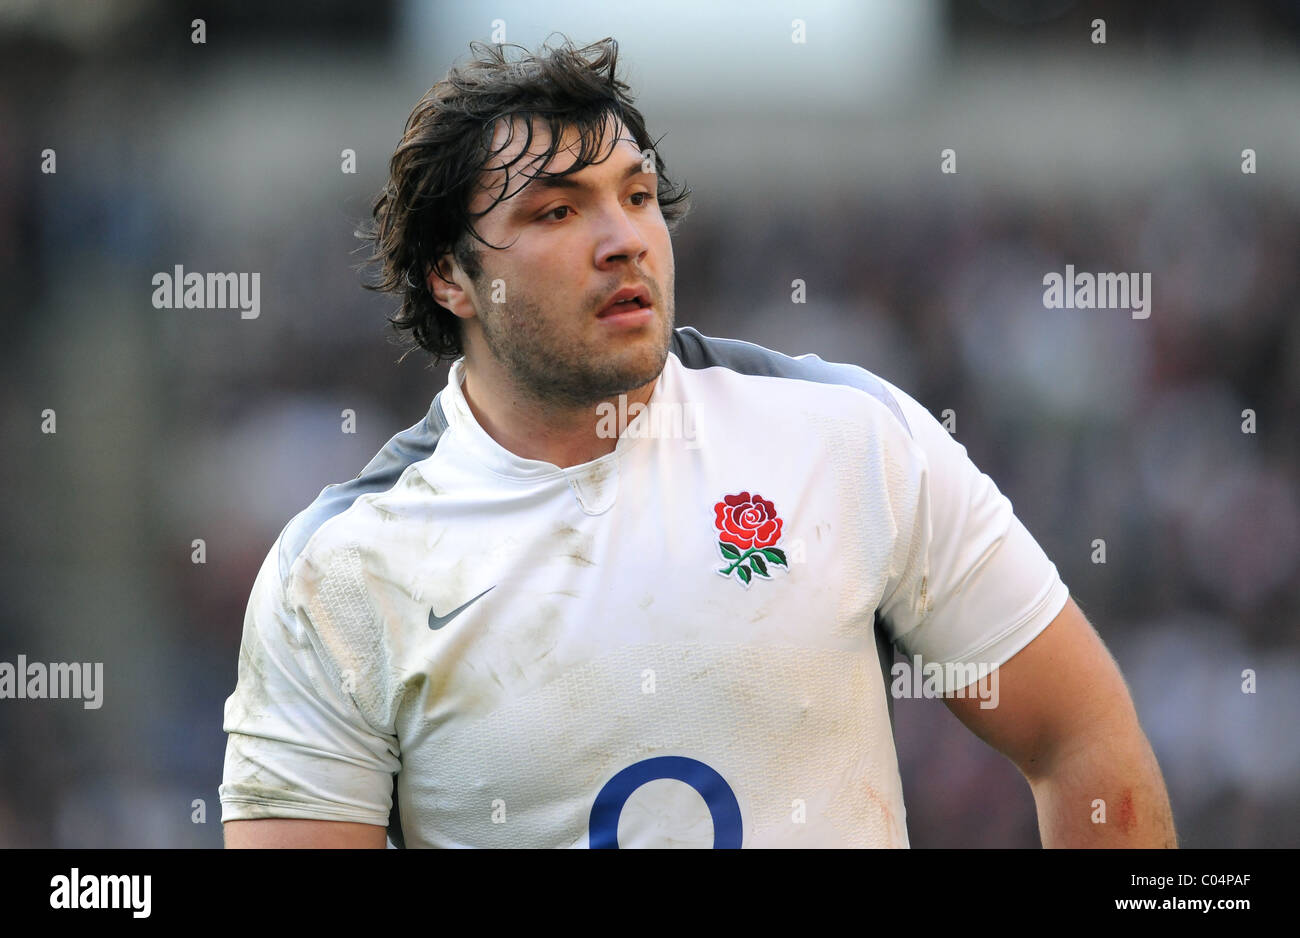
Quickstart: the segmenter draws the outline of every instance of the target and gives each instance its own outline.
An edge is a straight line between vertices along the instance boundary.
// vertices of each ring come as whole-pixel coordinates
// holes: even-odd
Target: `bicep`
[[[997,669],[997,707],[982,708],[979,696],[945,697],[945,704],[972,732],[1007,757],[1031,780],[1045,772],[1055,759],[1107,730],[1125,725],[1136,718],[1128,690],[1117,665],[1073,598],[1037,637]]]
[[[385,827],[361,823],[281,818],[266,818],[228,821],[224,825],[225,846],[229,849],[266,848],[355,849],[385,849],[387,844]]]

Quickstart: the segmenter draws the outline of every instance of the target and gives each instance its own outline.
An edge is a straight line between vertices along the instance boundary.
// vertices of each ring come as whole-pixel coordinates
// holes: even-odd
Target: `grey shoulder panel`
[[[866,392],[886,406],[911,436],[911,430],[895,398],[877,377],[864,369],[854,365],[827,362],[814,355],[801,358],[795,358],[749,342],[704,336],[692,327],[681,327],[674,331],[671,348],[685,367],[692,369],[722,367],[746,375],[780,377],[819,383],[853,387]]]
[[[286,527],[280,539],[279,570],[282,580],[286,578],[292,565],[316,531],[329,520],[347,510],[361,495],[383,491],[393,487],[408,466],[431,456],[448,424],[439,393],[435,398],[428,414],[421,422],[392,437],[354,480],[327,486],[310,506],[295,517]]]

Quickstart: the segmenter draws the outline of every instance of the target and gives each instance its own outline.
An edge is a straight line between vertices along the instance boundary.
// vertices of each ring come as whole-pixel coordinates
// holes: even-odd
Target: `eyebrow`
[[[577,180],[571,176],[560,176],[556,177],[540,176],[534,178],[510,198],[515,203],[511,215],[523,213],[536,197],[554,190],[571,190],[590,191],[596,188],[593,184]],[[638,161],[629,165],[619,181],[624,182],[638,175],[656,175],[642,169],[643,162]]]

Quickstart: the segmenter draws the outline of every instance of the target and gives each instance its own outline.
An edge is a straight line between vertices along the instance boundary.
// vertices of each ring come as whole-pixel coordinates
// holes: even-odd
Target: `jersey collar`
[[[445,388],[438,395],[449,426],[480,463],[497,475],[524,481],[535,481],[552,478],[585,476],[624,456],[645,438],[633,429],[648,420],[648,409],[627,420],[627,428],[620,437],[613,451],[594,460],[563,469],[550,462],[521,457],[502,446],[483,429],[474,416],[463,394],[464,357],[453,361]],[[649,400],[652,405],[661,404],[669,398],[677,384],[674,368],[679,367],[676,357],[670,353]]]

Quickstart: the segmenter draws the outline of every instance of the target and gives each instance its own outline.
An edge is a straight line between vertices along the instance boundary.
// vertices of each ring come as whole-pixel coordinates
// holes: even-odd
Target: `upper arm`
[[[1045,773],[1059,756],[1113,731],[1126,730],[1137,724],[1132,702],[1117,665],[1070,595],[1054,566],[989,477],[975,466],[962,446],[914,399],[886,383],[906,416],[915,446],[920,450],[914,529],[901,570],[882,610],[898,648],[929,663],[964,665],[966,678],[949,679],[946,667],[943,690],[949,694],[978,673],[993,669],[978,691],[961,697],[945,696],[946,705],[971,731],[1012,760],[1031,781]]]
[[[307,822],[342,823],[375,828],[382,834],[391,813],[395,775],[400,769],[397,741],[391,727],[383,727],[358,704],[354,690],[372,692],[370,676],[344,673],[326,646],[347,610],[325,602],[325,592],[317,599],[318,613],[310,616],[286,600],[273,549],[256,580],[245,617],[237,687],[226,703],[223,729],[229,733],[220,795],[223,822],[247,822],[259,831],[296,828],[302,825],[262,825],[266,821],[297,819]],[[242,823],[235,830],[254,830]]]
[[[266,818],[267,819],[227,821],[224,825],[225,846],[232,849],[245,848],[260,848],[385,849],[387,844],[385,828],[373,825],[356,823],[300,819]]]
[[[994,748],[1006,755],[1030,781],[1049,769],[1054,759],[1076,746],[1121,727],[1136,719],[1128,689],[1114,660],[1075,602],[1071,598],[1047,628],[989,677],[997,680],[997,705],[986,709],[978,697],[945,697],[945,704],[970,730]]]
[[[888,634],[905,656],[918,656],[925,664],[952,665],[986,670],[1008,661],[1060,613],[1070,596],[1053,563],[1014,512],[1010,501],[969,457],[964,447],[923,407],[906,393],[886,383],[906,418],[910,435],[899,450],[907,485],[896,497],[906,508],[895,522],[899,530],[891,578],[879,610]],[[944,666],[944,691],[961,686]]]

